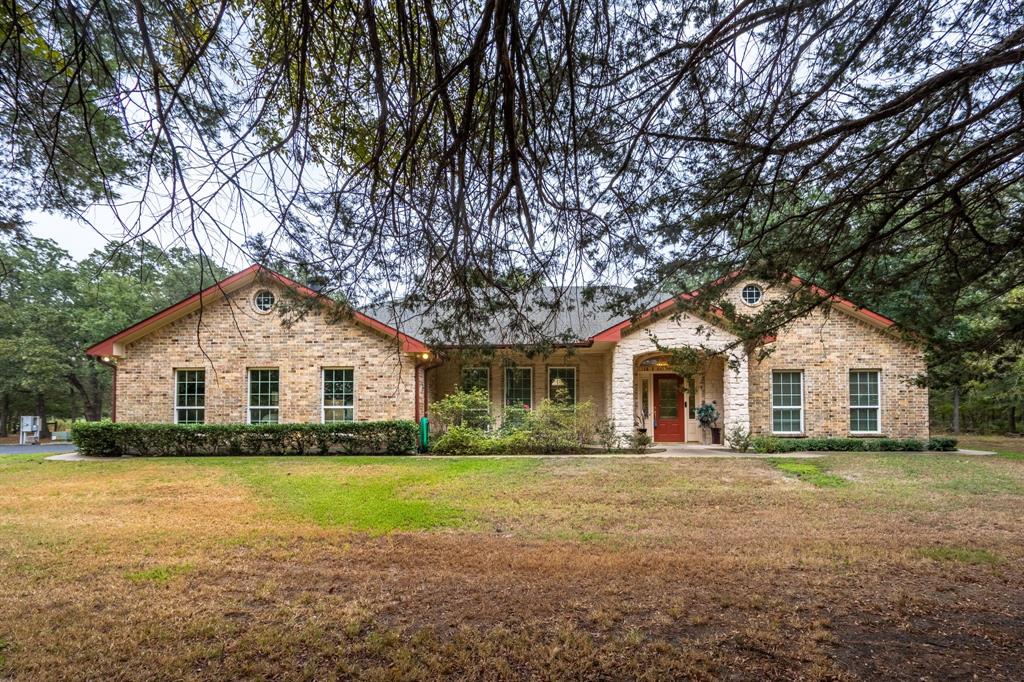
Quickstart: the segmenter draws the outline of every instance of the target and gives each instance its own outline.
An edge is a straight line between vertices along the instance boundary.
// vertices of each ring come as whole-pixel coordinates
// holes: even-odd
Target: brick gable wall
[[[356,420],[415,418],[415,360],[400,352],[396,340],[350,320],[330,321],[321,313],[311,313],[287,328],[276,310],[265,314],[257,312],[251,302],[256,291],[266,288],[274,291],[279,301],[287,300],[282,286],[253,283],[209,305],[200,313],[192,313],[128,345],[117,366],[117,419],[126,422],[172,422],[175,369],[206,369],[206,422],[211,423],[236,423],[246,421],[248,368],[278,368],[280,372],[280,422],[319,422],[321,418],[321,370],[325,367],[351,367],[354,371]]]
[[[849,371],[854,370],[876,370],[880,371],[881,436],[927,438],[929,434],[928,389],[914,385],[914,380],[926,371],[923,349],[891,332],[884,331],[837,309],[819,309],[808,316],[793,322],[779,333],[776,341],[768,346],[772,354],[760,361],[751,357],[749,369],[750,421],[752,433],[765,434],[771,433],[771,383],[773,370],[803,370],[805,433],[810,436],[849,437]],[[727,294],[740,313],[757,311],[740,300],[740,291],[750,281],[740,281]],[[785,296],[785,292],[765,286],[765,301]]]

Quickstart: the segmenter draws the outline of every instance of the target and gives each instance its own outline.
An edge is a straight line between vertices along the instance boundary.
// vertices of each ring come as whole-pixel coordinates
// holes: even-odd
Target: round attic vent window
[[[748,284],[742,289],[741,296],[743,301],[747,304],[752,306],[759,304],[762,298],[763,292],[761,287],[755,284]]]
[[[257,292],[254,298],[254,304],[257,310],[264,312],[269,312],[273,307],[275,303],[275,298],[272,292],[264,289]]]

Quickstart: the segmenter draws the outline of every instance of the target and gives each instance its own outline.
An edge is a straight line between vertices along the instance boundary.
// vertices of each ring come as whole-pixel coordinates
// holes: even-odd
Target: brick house
[[[738,425],[755,435],[928,437],[928,393],[912,381],[926,370],[922,349],[898,335],[893,321],[834,296],[828,306],[786,326],[771,342],[772,352],[764,359],[749,355],[722,323],[689,314],[671,314],[677,299],[669,299],[635,319],[614,319],[592,307],[579,310],[572,323],[578,339],[542,356],[529,356],[496,343],[484,351],[429,347],[415,335],[414,324],[388,324],[362,312],[339,318],[331,304],[313,305],[305,316],[276,315],[297,298],[319,298],[316,292],[260,266],[252,266],[92,346],[86,352],[115,368],[114,419],[135,422],[314,422],[340,420],[416,419],[430,413],[430,403],[464,385],[486,389],[496,414],[508,404],[533,405],[556,392],[565,400],[592,402],[598,415],[611,418],[621,434],[643,426],[657,442],[700,441],[696,410],[703,403],[715,403],[724,433]],[[718,351],[697,376],[685,377],[672,373],[654,338],[664,347],[692,346]],[[726,296],[739,309],[752,309],[786,293],[779,287],[737,275]]]

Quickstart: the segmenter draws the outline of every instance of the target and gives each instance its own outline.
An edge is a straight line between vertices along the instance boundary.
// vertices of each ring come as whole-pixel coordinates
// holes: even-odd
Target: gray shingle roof
[[[613,314],[611,310],[614,299],[630,292],[627,287],[601,287],[592,291],[592,296],[587,296],[583,287],[570,287],[559,289],[545,287],[529,297],[523,297],[520,303],[474,324],[463,325],[440,305],[410,304],[403,302],[364,309],[366,314],[420,340],[439,345],[518,345],[535,343],[540,339],[562,343],[585,342],[596,334],[626,319],[629,315]],[[468,335],[461,333],[465,328],[477,333]],[[450,327],[452,332],[441,331]]]

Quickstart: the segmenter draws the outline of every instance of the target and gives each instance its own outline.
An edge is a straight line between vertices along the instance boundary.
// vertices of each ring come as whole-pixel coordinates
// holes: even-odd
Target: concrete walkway
[[[578,458],[599,459],[764,459],[772,458],[807,459],[819,458],[842,452],[799,452],[764,454],[751,451],[744,453],[735,452],[721,446],[706,446],[694,444],[658,446],[643,454],[629,453],[611,453],[601,452],[570,454],[478,455],[415,455],[419,457],[438,459],[486,458],[495,459],[542,459],[547,458],[570,459]],[[115,458],[105,457],[87,457],[75,452],[47,456],[46,460],[61,461],[115,461],[119,459],[135,459],[132,457]],[[932,455],[939,454],[953,454],[975,456],[991,456],[997,453],[987,451],[959,449],[954,453],[919,452],[898,454]],[[336,457],[346,457],[346,455],[328,455]]]
[[[0,455],[27,454],[36,454],[57,453],[74,452],[76,448],[73,443],[45,443],[37,445],[20,445],[16,444],[4,445],[0,445]]]

